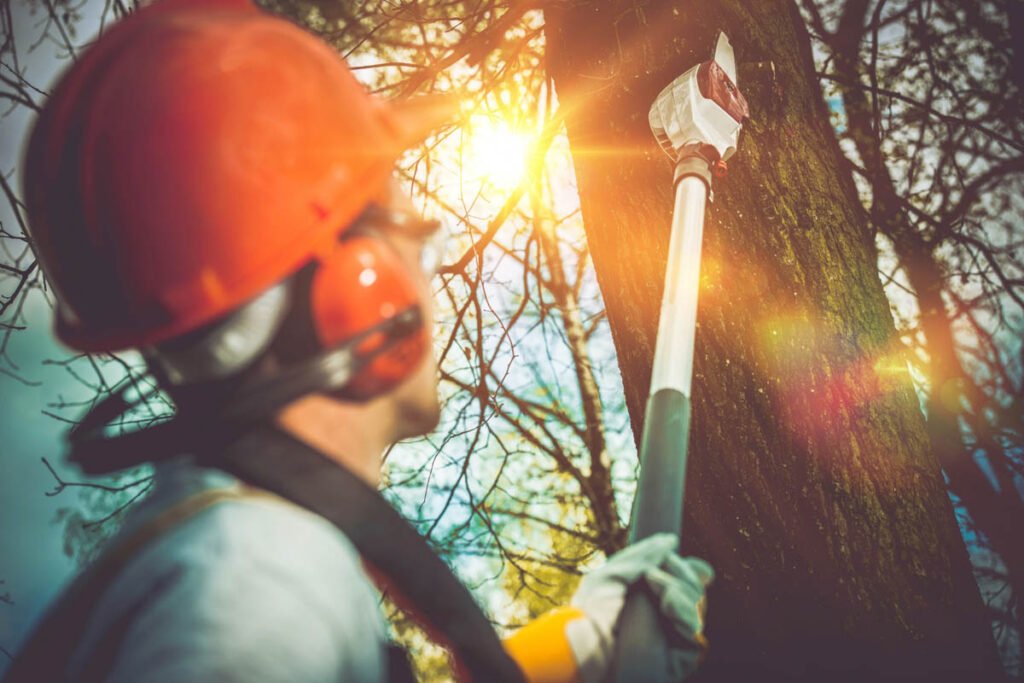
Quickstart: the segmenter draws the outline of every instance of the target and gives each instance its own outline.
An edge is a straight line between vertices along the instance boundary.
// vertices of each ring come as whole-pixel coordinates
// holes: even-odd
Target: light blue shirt
[[[276,499],[246,498],[219,501],[147,544],[128,563],[100,601],[71,660],[70,679],[76,681],[89,656],[109,636],[119,639],[116,657],[105,680],[109,683],[156,683],[215,682],[376,683],[385,680],[386,630],[379,606],[380,597],[366,575],[354,546],[337,528],[319,516]],[[223,472],[198,467],[187,456],[158,467],[153,493],[128,515],[122,537],[171,506],[204,489],[235,486],[238,481]]]

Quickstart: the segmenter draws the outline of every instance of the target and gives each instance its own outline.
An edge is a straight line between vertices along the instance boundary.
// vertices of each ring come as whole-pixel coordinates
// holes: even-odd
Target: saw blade
[[[735,59],[733,48],[727,36],[724,32],[720,32],[717,39],[714,56],[714,61],[720,65],[729,77],[733,84],[738,85],[736,70]]]

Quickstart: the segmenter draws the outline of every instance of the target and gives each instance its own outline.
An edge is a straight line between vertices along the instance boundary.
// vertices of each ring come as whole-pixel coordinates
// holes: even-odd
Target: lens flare
[[[531,138],[525,131],[518,129],[506,121],[489,117],[478,116],[472,119],[463,151],[462,169],[466,181],[485,184],[497,190],[510,190],[519,184],[527,172],[527,162]]]

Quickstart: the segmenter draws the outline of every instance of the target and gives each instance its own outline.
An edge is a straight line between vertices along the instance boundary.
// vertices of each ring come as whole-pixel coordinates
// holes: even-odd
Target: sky
[[[77,504],[77,495],[71,490],[50,498],[46,493],[53,490],[55,481],[40,459],[45,457],[55,466],[62,477],[73,481],[77,476],[61,466],[63,424],[41,412],[63,392],[65,396],[82,391],[62,368],[43,364],[46,359],[59,359],[66,353],[49,335],[50,310],[41,296],[34,296],[26,316],[29,329],[12,337],[10,354],[21,366],[23,376],[39,385],[27,387],[6,376],[0,376],[0,392],[3,408],[0,412],[0,500],[3,506],[0,521],[0,578],[7,580],[3,590],[10,592],[14,605],[0,605],[0,646],[10,650],[14,648],[42,607],[51,599],[73,570],[72,562],[63,554],[61,529],[54,521],[58,509]],[[6,665],[6,659],[0,656],[0,670]]]
[[[46,456],[63,479],[76,480],[76,474],[61,465],[65,425],[41,412],[61,397],[70,399],[84,390],[62,367],[46,364],[47,360],[66,359],[67,353],[51,335],[51,310],[43,296],[34,292],[25,308],[27,329],[11,336],[9,354],[30,386],[0,373],[0,566],[0,578],[6,582],[0,590],[11,594],[12,605],[0,605],[0,648],[15,649],[27,630],[75,569],[62,550],[62,528],[54,520],[61,507],[77,506],[77,495],[72,489],[53,497],[46,496],[56,482],[40,459]],[[23,39],[19,56],[31,83],[51,83],[61,68],[56,46],[44,41],[29,53],[26,49],[29,37],[37,34],[40,17],[31,15],[25,2],[12,2],[16,36]],[[18,163],[31,123],[31,112],[19,106],[0,118],[0,168],[14,187],[20,187]],[[88,2],[82,7],[82,35],[91,35],[98,30],[97,11],[104,3]],[[8,204],[0,202],[0,222],[18,232]],[[0,653],[0,675],[6,668],[8,659]]]

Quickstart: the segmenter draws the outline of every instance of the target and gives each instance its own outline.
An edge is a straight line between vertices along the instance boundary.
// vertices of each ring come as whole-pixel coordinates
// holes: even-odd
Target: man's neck
[[[277,423],[284,431],[342,465],[371,485],[376,487],[380,482],[381,454],[393,442],[395,431],[393,410],[386,400],[380,399],[363,404],[346,403],[322,395],[312,394],[290,404],[277,415]]]

